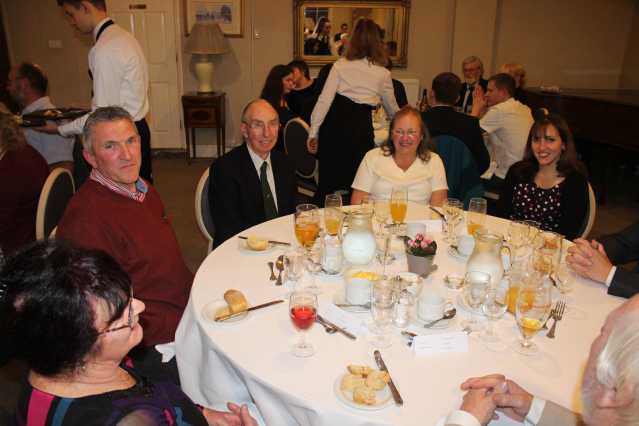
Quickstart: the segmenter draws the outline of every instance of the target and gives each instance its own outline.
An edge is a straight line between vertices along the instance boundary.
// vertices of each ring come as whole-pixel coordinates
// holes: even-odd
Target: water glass
[[[490,286],[491,278],[490,274],[476,271],[471,271],[466,274],[465,278],[466,302],[471,309],[476,310],[480,308],[485,299]]]
[[[448,198],[445,202],[443,206],[443,210],[445,219],[446,231],[445,242],[450,244],[454,244],[456,240],[455,232],[456,226],[461,219],[462,215],[463,207],[463,203],[459,200],[452,198]]]
[[[508,285],[508,280],[502,280],[495,288],[491,288],[486,292],[486,296],[482,305],[482,312],[489,320],[487,325],[483,332],[480,336],[485,342],[494,343],[500,342],[500,337],[494,332],[494,323],[502,317],[507,309]]]
[[[373,199],[374,218],[378,224],[378,228],[380,233],[384,230],[381,229],[384,228],[388,219],[390,216],[390,202],[388,198],[380,197],[376,195]]]
[[[378,348],[385,348],[391,346],[392,342],[390,333],[390,329],[394,318],[395,305],[396,299],[396,293],[391,281],[384,279],[373,282],[371,294],[371,312],[373,319],[373,323],[370,328],[372,335],[371,343]]]
[[[341,226],[344,214],[341,209],[342,205],[342,197],[338,194],[330,194],[326,196],[324,212],[324,222],[326,231],[329,235],[334,236],[338,234]]]
[[[299,249],[295,249],[290,251],[285,254],[285,259],[286,271],[288,280],[289,280],[295,284],[300,280],[305,269],[305,254]]]

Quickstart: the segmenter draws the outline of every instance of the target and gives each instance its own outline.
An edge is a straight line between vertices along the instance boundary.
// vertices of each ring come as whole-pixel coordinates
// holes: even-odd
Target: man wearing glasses
[[[277,141],[280,124],[277,113],[266,100],[258,99],[250,102],[243,110],[240,131],[245,143],[235,148],[214,162],[210,168],[209,198],[215,231],[214,248],[234,235],[250,227],[268,220],[293,213],[295,209],[297,188],[294,168],[284,153],[272,150]]]
[[[138,356],[131,354],[137,361],[154,363],[159,361],[160,355],[152,346],[173,341],[176,329],[189,296],[193,275],[185,264],[173,230],[159,195],[155,189],[139,176],[141,160],[140,137],[130,114],[121,107],[105,107],[96,109],[88,118],[84,127],[84,157],[93,168],[90,177],[71,200],[57,229],[57,238],[66,239],[84,247],[103,250],[113,257],[130,276],[136,297],[145,303],[146,309],[140,316],[140,321],[145,331]]]

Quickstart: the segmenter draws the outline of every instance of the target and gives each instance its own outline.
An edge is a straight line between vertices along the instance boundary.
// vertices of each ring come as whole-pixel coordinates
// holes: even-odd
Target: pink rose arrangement
[[[408,253],[412,255],[423,257],[436,255],[435,254],[437,250],[437,245],[435,241],[427,238],[422,234],[416,234],[414,239],[407,239],[406,248]]]

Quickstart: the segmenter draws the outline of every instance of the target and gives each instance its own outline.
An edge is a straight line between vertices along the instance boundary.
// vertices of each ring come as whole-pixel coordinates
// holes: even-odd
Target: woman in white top
[[[317,198],[323,201],[326,194],[341,190],[349,191],[358,165],[364,156],[374,145],[374,137],[371,114],[373,107],[379,104],[380,98],[388,115],[392,117],[399,108],[395,99],[390,72],[385,67],[387,60],[377,24],[372,20],[363,18],[357,22],[345,57],[334,63],[311,116],[311,126],[309,134],[308,148],[311,153],[317,153],[319,162],[319,187]]]
[[[419,112],[414,107],[407,105],[396,114],[391,123],[389,137],[381,147],[370,150],[365,156],[360,165],[352,185],[353,191],[350,204],[360,204],[370,193],[375,197],[390,198],[393,187],[401,187],[406,188],[409,201],[436,206],[442,206],[447,197],[447,186],[445,170],[441,158],[431,150],[433,146],[430,136],[422,120]]]

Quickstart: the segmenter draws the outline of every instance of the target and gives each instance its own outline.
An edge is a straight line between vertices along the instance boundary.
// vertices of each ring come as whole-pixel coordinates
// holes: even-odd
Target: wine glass
[[[531,355],[536,353],[540,350],[531,340],[542,327],[550,314],[552,301],[551,296],[551,288],[541,275],[538,274],[520,288],[516,306],[516,319],[522,338],[519,343],[515,347],[516,352],[525,355]]]
[[[343,213],[341,209],[342,205],[342,197],[338,194],[330,194],[325,197],[324,220],[325,228],[327,233],[332,236],[336,236],[339,232],[343,217]]]
[[[541,225],[539,222],[532,220],[524,220],[523,223],[527,224],[529,227],[528,239],[527,243],[532,244],[535,240],[537,236],[541,231]]]
[[[397,227],[401,226],[404,222],[406,217],[407,209],[407,192],[406,188],[400,187],[395,187],[392,189],[391,198],[390,211],[393,224]]]
[[[483,198],[471,198],[469,205],[467,217],[467,224],[468,234],[474,235],[476,231],[484,225],[486,217],[487,209],[487,201]]]
[[[289,309],[291,319],[295,327],[300,333],[300,338],[297,344],[293,346],[292,351],[293,355],[300,357],[307,357],[311,356],[316,352],[313,346],[306,338],[306,332],[314,323],[316,319],[318,304],[316,295],[306,290],[296,290],[291,293],[289,301]]]
[[[373,197],[374,218],[378,224],[378,228],[381,234],[382,229],[385,225],[390,215],[390,202],[388,198],[378,196]]]
[[[490,287],[491,279],[490,274],[477,271],[468,271],[465,276],[464,280],[465,284],[465,290],[464,299],[471,311],[471,319],[463,322],[461,327],[473,329],[477,326],[478,322],[474,315],[480,312],[479,311],[486,298],[486,295]]]
[[[372,282],[371,297],[371,312],[373,319],[373,323],[369,328],[372,333],[371,342],[375,347],[384,348],[391,346],[392,342],[390,332],[390,328],[392,324],[394,316],[394,311],[396,296],[391,280],[381,279]]]
[[[300,245],[305,248],[308,254],[315,242],[319,234],[320,229],[319,212],[318,207],[312,204],[302,204],[297,206],[294,219],[295,233],[297,239]]]
[[[487,343],[499,343],[501,340],[494,330],[494,323],[503,316],[507,308],[508,288],[508,280],[502,280],[496,287],[487,289],[486,296],[482,305],[482,311],[488,319],[488,322],[484,331],[480,334],[480,338]]]
[[[446,231],[445,242],[452,244],[456,242],[455,235],[455,229],[457,224],[461,218],[461,213],[463,210],[463,203],[459,200],[452,198],[448,198],[445,202],[443,206],[444,218],[445,216]]]

